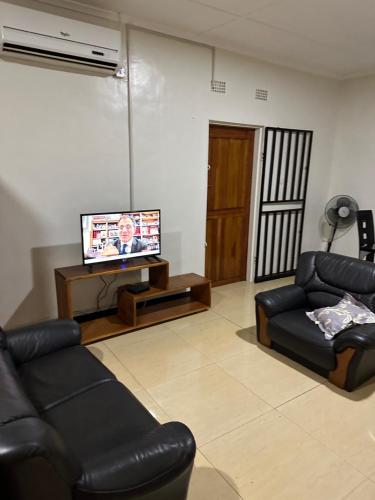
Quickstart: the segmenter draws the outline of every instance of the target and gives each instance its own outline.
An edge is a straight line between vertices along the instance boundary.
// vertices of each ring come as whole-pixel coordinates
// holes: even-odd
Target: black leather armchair
[[[336,305],[346,291],[375,312],[375,264],[340,255],[323,252],[306,252],[301,255],[298,263],[295,284],[256,294],[257,336],[259,342],[284,354],[326,377],[338,387],[351,391],[375,374],[375,324],[358,325],[344,331],[331,340],[325,340],[324,335],[316,324],[309,319],[305,313],[317,308]]]
[[[74,321],[51,321],[38,325],[0,333],[0,464],[1,500],[118,500],[128,499],[147,500],[186,499],[196,448],[193,435],[183,423],[175,422],[160,425],[132,394],[115,378],[113,374],[84,347],[80,345],[80,327]]]

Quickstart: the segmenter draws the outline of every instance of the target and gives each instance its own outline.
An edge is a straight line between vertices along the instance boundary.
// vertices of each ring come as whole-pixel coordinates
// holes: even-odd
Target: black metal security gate
[[[313,131],[276,128],[268,127],[265,132],[258,226],[255,278],[256,282],[289,276],[295,273],[297,262],[301,247],[306,195]]]

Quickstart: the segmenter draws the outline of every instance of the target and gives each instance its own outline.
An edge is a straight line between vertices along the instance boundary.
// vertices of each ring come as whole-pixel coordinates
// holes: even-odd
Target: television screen
[[[130,211],[114,213],[81,214],[81,226],[83,261],[84,264],[92,264],[125,259],[143,256],[160,255],[160,210],[147,210],[143,211]]]

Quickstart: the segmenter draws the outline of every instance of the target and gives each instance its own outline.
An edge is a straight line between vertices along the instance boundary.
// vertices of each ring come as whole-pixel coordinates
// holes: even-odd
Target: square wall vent
[[[211,80],[211,90],[212,92],[223,93],[225,94],[226,92],[226,82],[217,80]]]
[[[268,101],[268,90],[262,89],[256,89],[255,94],[255,99],[258,100],[264,101]]]

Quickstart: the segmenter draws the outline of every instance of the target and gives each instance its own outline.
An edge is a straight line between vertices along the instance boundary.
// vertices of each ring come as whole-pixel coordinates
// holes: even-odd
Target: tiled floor
[[[198,449],[188,500],[282,499],[289,500],[375,500],[375,381],[369,383],[353,393],[344,393],[314,373],[274,352],[257,345],[255,334],[254,294],[258,291],[288,284],[288,279],[257,285],[242,282],[212,289],[213,308],[209,311],[94,344],[90,348],[161,422],[180,419],[190,427],[196,438]]]

